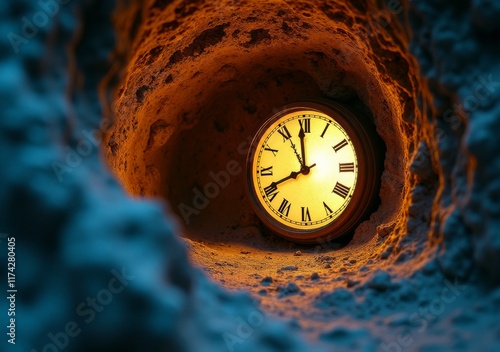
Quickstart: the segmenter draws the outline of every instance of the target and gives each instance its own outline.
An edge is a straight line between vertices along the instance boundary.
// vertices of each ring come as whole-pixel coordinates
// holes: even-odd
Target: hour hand
[[[277,181],[272,182],[269,187],[274,188],[278,187],[276,186],[290,179],[296,179],[299,174],[307,174],[311,171],[309,170],[317,165],[315,164],[314,164],[310,166],[303,166],[299,172],[295,172],[293,171],[287,176]]]
[[[273,200],[278,192],[277,193],[277,188],[278,184],[280,184],[290,179],[296,179],[297,177],[301,172],[291,172],[290,175],[279,180],[271,183],[268,187],[264,188],[266,195],[269,199],[271,201]]]
[[[301,172],[294,172],[292,171],[288,176],[281,179],[277,181],[271,183],[271,186],[275,186],[274,187],[281,183],[282,183],[290,179],[296,179],[297,177]]]
[[[302,162],[302,166],[303,168],[306,164],[305,146],[304,143],[305,133],[302,127],[302,125],[299,132],[299,134],[301,149]]]

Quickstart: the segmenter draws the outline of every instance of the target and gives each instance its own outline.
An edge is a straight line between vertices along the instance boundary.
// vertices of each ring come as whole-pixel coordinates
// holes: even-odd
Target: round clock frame
[[[294,242],[307,244],[322,243],[330,241],[353,232],[356,226],[366,218],[378,202],[381,174],[383,167],[383,143],[376,132],[374,122],[363,113],[354,108],[335,102],[324,99],[313,99],[300,101],[286,105],[266,119],[260,127],[253,140],[247,156],[246,167],[246,191],[252,207],[264,226],[279,236]],[[349,200],[339,215],[332,221],[327,223],[323,226],[311,229],[305,226],[302,230],[279,221],[270,213],[270,209],[264,206],[257,193],[259,188],[255,186],[254,173],[259,172],[256,168],[258,152],[257,145],[270,134],[270,127],[285,116],[297,116],[306,111],[310,114],[312,112],[317,112],[320,117],[326,117],[340,125],[350,139],[357,161],[357,173],[353,192],[349,194]],[[303,165],[300,172],[306,176],[315,164],[309,166]],[[297,178],[299,173],[293,173],[286,178]]]

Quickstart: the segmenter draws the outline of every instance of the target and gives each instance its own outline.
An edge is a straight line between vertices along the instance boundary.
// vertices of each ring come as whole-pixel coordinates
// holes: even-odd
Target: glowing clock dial
[[[352,216],[358,218],[356,207],[360,205],[366,207],[371,200],[361,196],[366,189],[365,177],[360,177],[360,171],[366,172],[368,168],[361,164],[366,162],[365,149],[371,147],[365,143],[370,138],[365,138],[359,124],[354,123],[355,127],[338,112],[327,106],[304,102],[286,107],[266,121],[254,138],[247,162],[247,188],[254,208],[265,225],[280,235],[294,241],[310,243],[329,236],[337,237],[336,229],[345,232],[345,223],[352,223]],[[371,194],[374,187],[368,187]],[[349,115],[347,111],[339,110]]]

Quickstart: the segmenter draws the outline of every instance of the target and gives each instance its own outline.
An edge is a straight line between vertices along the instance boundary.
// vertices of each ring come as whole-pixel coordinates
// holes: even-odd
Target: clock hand
[[[310,166],[306,166],[301,169],[301,171],[297,172],[293,172],[293,171],[287,176],[277,181],[271,183],[270,186],[274,188],[275,187],[280,184],[290,179],[296,179],[299,174],[308,174],[311,168],[312,168],[317,165],[315,164],[314,164]]]
[[[282,183],[290,179],[296,179],[297,177],[301,172],[291,172],[289,176],[286,177],[281,179],[278,181],[272,182],[271,185],[273,188],[277,186],[277,185]]]
[[[302,167],[300,172],[304,175],[306,175],[310,173],[310,169],[314,167],[315,165],[316,167],[316,163],[310,166],[304,166]]]
[[[305,133],[301,125],[299,136],[301,145],[302,163],[302,167],[305,167],[306,165],[306,160],[304,143]]]
[[[290,142],[291,142],[291,146],[301,166],[305,165],[302,161],[302,160],[298,152],[297,151],[296,147],[291,138],[289,138]]]

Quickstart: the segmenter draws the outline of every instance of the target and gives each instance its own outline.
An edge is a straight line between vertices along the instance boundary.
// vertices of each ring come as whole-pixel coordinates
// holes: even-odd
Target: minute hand
[[[302,125],[299,134],[300,141],[301,147],[302,162],[302,166],[305,167],[306,165],[306,161],[305,148],[304,143],[305,133],[302,127]]]

